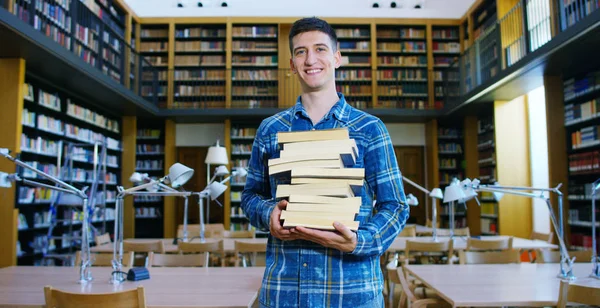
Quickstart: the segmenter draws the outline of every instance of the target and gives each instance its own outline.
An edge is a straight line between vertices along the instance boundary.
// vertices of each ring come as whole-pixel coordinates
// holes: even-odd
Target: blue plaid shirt
[[[338,92],[339,100],[318,124],[313,125],[299,98],[295,106],[266,119],[261,123],[254,141],[245,188],[243,192],[241,205],[252,225],[260,229],[269,230],[270,215],[277,202],[275,196],[278,180],[268,176],[268,159],[280,157],[276,132],[287,131],[300,131],[347,127],[351,138],[356,140],[358,151],[356,168],[365,168],[365,184],[361,195],[362,203],[358,217],[360,225],[357,235],[357,246],[353,252],[348,253],[303,240],[283,241],[269,235],[266,259],[266,267],[259,298],[261,304],[268,307],[355,307],[375,300],[383,289],[383,276],[381,270],[379,256],[384,253],[404,226],[409,214],[399,168],[388,131],[381,120],[347,104],[343,95]],[[375,209],[377,214],[373,215],[373,196],[377,196]]]

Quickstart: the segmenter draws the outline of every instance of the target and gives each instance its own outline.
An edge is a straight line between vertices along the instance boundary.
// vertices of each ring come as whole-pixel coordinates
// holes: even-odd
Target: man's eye
[[[296,52],[296,55],[299,55],[304,54],[304,50],[300,50]]]
[[[316,51],[324,51],[327,49],[320,47],[316,49],[318,50]]]

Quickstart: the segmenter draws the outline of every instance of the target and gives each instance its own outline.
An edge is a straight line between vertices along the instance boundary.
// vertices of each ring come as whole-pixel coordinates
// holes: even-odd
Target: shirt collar
[[[332,115],[339,121],[345,123],[349,120],[350,106],[346,101],[344,95],[339,92],[337,93],[339,100],[332,107],[325,116],[324,118],[328,119]],[[299,96],[296,103],[294,108],[295,112],[294,116],[302,115],[308,118],[308,115],[302,103],[301,96]]]

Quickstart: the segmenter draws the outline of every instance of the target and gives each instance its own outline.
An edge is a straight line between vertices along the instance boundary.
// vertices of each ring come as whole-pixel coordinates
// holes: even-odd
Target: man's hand
[[[344,225],[335,221],[333,225],[337,232],[319,230],[300,227],[296,227],[291,229],[292,234],[297,235],[298,238],[314,242],[326,247],[337,249],[344,252],[352,252],[356,248],[357,242],[357,234]]]
[[[270,233],[277,238],[284,241],[291,240],[295,240],[299,238],[298,235],[293,234],[287,229],[283,228],[280,221],[280,217],[282,210],[286,208],[287,204],[287,200],[281,200],[275,207],[271,214],[270,219]]]

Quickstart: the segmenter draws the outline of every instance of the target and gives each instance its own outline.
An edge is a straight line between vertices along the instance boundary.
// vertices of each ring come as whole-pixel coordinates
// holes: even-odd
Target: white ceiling
[[[294,0],[124,0],[132,8],[139,17],[237,17],[241,16],[256,17],[303,17],[308,16],[331,17],[384,18],[449,18],[454,19],[462,17],[475,0],[381,0],[304,0],[300,1]],[[422,9],[413,8],[416,3],[422,3]],[[371,8],[374,2],[379,3],[380,8]],[[177,2],[184,3],[184,8],[177,8]],[[390,8],[392,2],[397,3],[397,8]],[[227,2],[228,8],[221,7],[222,2]],[[199,8],[196,3],[203,2],[203,7]]]

